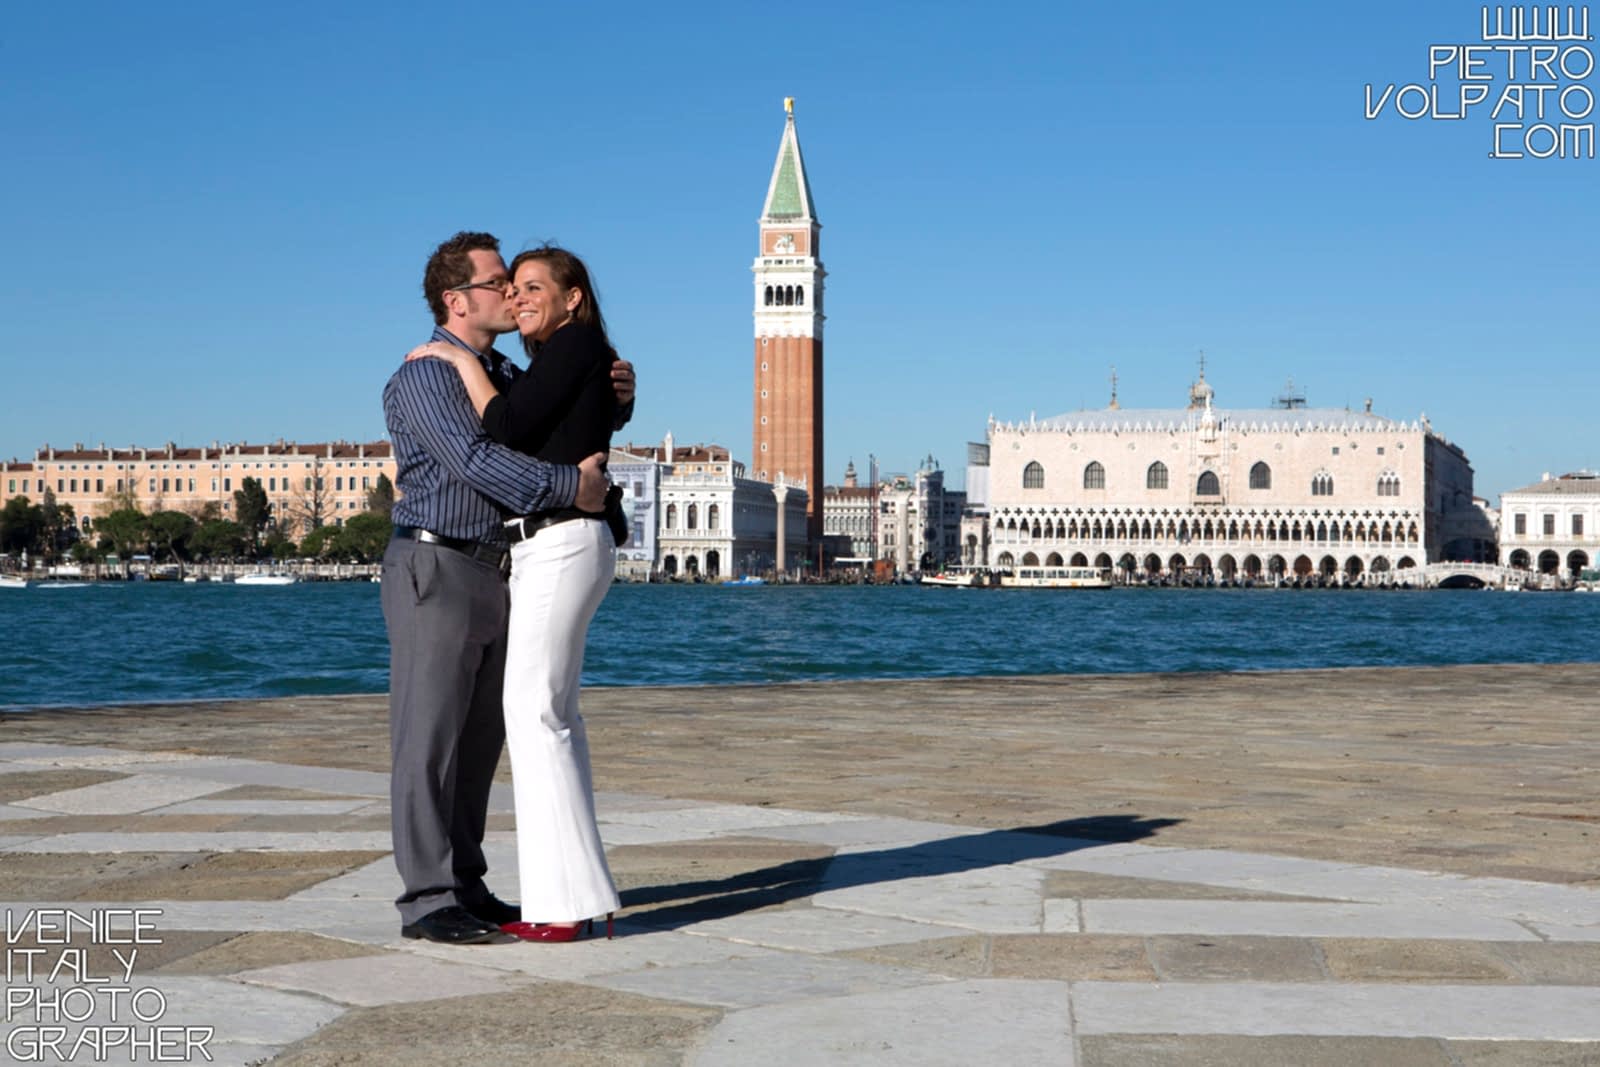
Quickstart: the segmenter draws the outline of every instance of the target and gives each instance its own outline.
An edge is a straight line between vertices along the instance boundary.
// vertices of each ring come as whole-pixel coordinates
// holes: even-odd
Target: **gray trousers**
[[[396,902],[404,923],[412,923],[433,911],[451,905],[472,906],[487,893],[482,878],[488,868],[481,849],[492,779],[506,736],[501,702],[509,599],[505,580],[497,568],[448,548],[396,538],[388,547],[383,560],[381,598],[390,644],[391,805],[394,858],[405,889]]]

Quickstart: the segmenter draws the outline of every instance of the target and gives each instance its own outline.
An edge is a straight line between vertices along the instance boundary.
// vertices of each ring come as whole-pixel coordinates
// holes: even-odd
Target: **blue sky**
[[[460,227],[495,231],[509,251],[554,238],[590,260],[617,345],[639,366],[642,391],[631,439],[722,442],[742,459],[750,453],[752,263],[759,212],[791,94],[820,219],[827,278],[826,459],[829,481],[874,452],[885,470],[908,470],[930,452],[960,481],[966,440],[981,440],[986,422],[1104,405],[1114,364],[1124,407],[1182,406],[1201,349],[1221,407],[1264,407],[1291,376],[1315,406],[1358,406],[1431,423],[1466,450],[1488,497],[1553,472],[1600,465],[1592,412],[1600,398],[1600,304],[1595,285],[1600,159],[1490,160],[1491,121],[1364,120],[1364,85],[1427,83],[1429,45],[1478,41],[1479,4],[1210,4],[435,5],[287,3],[270,5],[90,4],[10,10],[0,50],[4,260],[0,262],[0,455],[27,458],[42,444],[371,439],[384,433],[378,393],[393,365],[430,327],[418,284],[431,246]]]

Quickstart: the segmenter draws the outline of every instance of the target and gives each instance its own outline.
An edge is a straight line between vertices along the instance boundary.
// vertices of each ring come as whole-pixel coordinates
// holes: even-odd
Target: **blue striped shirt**
[[[396,485],[399,492],[392,514],[395,524],[420,527],[445,536],[499,544],[505,540],[502,524],[505,517],[570,506],[576,498],[579,476],[576,466],[550,464],[498,445],[485,434],[456,369],[441,359],[421,359],[402,363],[383,389],[383,407],[397,466]],[[458,345],[478,357],[502,391],[517,376],[518,370],[499,352],[480,353],[440,326],[435,328],[432,339]]]

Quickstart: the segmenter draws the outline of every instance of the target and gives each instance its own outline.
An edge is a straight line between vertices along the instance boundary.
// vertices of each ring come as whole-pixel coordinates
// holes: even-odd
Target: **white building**
[[[648,581],[656,565],[659,511],[659,450],[651,445],[637,450],[631,445],[612,449],[606,466],[611,482],[623,488],[623,509],[629,520],[629,541],[617,549],[617,575],[625,580]]]
[[[1432,431],[1425,417],[1406,423],[1363,411],[1305,407],[1303,398],[1285,397],[1280,408],[1220,410],[1202,371],[1185,409],[1123,410],[1116,405],[1043,419],[988,424],[989,554],[980,562],[999,567],[1066,564],[1117,568],[1125,576],[1214,576],[1224,579],[1276,575],[1349,581],[1393,581],[1391,572],[1446,558],[1471,558],[1472,547],[1460,539],[1486,522],[1472,497],[1472,469],[1463,451]]]
[[[874,494],[870,486],[861,486],[852,460],[847,466],[843,484],[839,486],[825,486],[823,492],[823,531],[825,544],[832,546],[831,555],[870,560],[878,558],[874,536],[873,513]]]
[[[1600,475],[1587,470],[1553,477],[1546,472],[1540,482],[1502,495],[1500,510],[1499,562],[1503,565],[1573,578],[1594,567],[1600,548]]]
[[[731,458],[727,449],[716,445],[673,448],[670,437],[660,456],[657,572],[664,577],[740,577],[774,572],[781,524],[786,571],[801,569],[805,565],[807,495],[804,486],[783,481],[776,485],[746,477],[744,464]]]
[[[961,562],[961,522],[966,493],[944,487],[944,473],[930,455],[914,476],[893,476],[881,482],[878,489],[878,558],[892,560],[900,573],[937,568],[945,564]]]

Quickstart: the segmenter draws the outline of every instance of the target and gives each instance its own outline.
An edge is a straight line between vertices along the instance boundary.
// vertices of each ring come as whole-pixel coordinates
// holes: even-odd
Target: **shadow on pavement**
[[[821,892],[908,879],[952,874],[1060,855],[1083,849],[1140,840],[1184,820],[1121,814],[1063,820],[1048,824],[962,835],[904,846],[789,862],[725,878],[633,888],[620,893],[630,923],[661,929],[671,929],[791,902]]]

